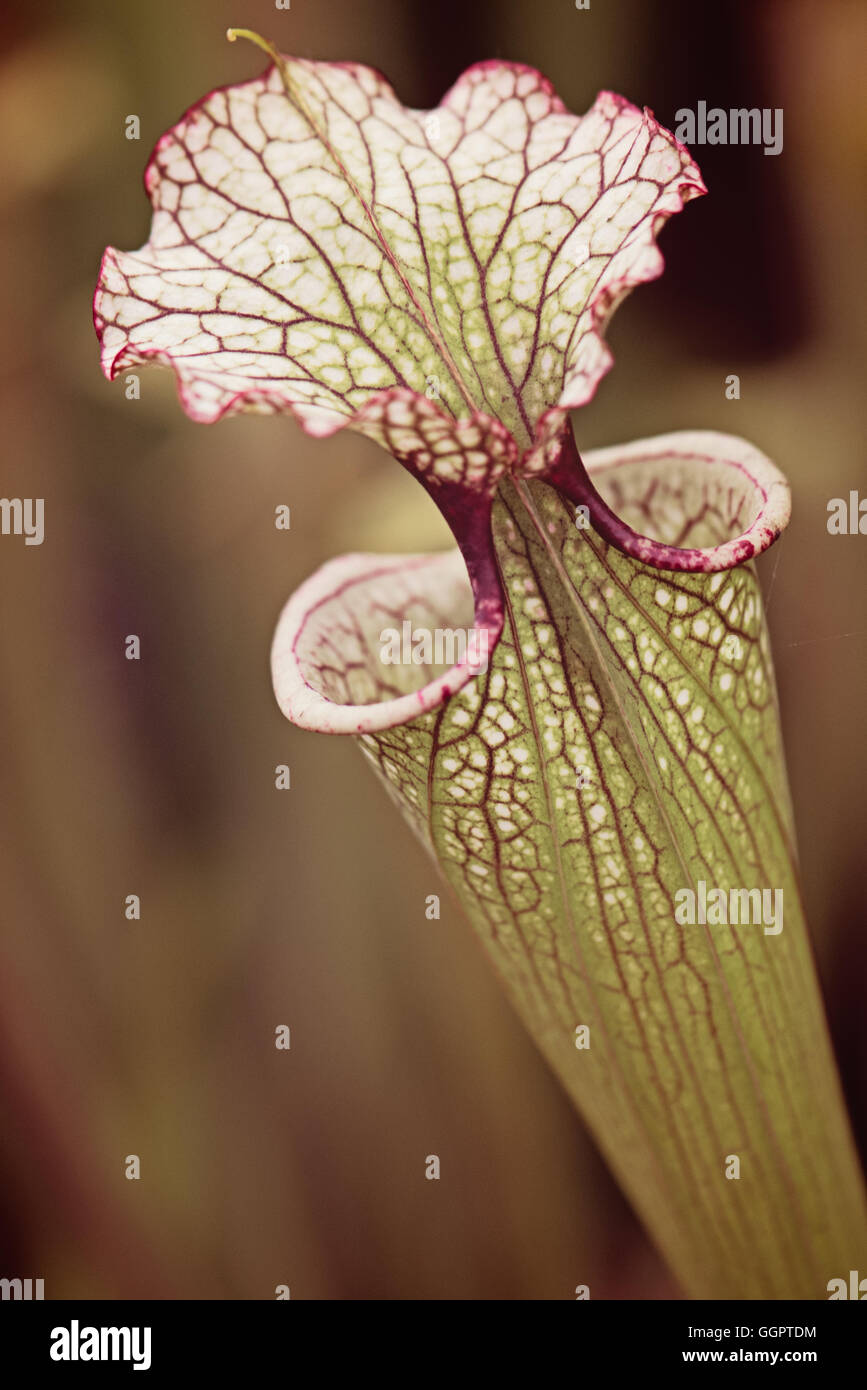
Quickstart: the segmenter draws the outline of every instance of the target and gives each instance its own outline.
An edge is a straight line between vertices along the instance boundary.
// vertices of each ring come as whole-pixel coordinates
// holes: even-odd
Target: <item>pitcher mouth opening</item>
[[[324,564],[289,600],[280,618],[272,647],[272,671],[278,704],[289,719],[301,727],[324,732],[354,734],[375,732],[407,722],[435,708],[486,669],[501,626],[475,622],[472,587],[459,549],[436,554],[384,556],[354,553]]]
[[[326,563],[291,596],[279,619],[272,648],[272,675],[278,704],[291,723],[313,731],[357,735],[381,732],[434,711],[486,670],[503,627],[503,606],[488,564],[483,586],[473,558],[456,549],[436,554],[392,555],[350,554]],[[706,574],[727,569],[757,556],[779,536],[790,516],[790,495],[786,479],[765,456],[741,439],[712,432],[685,432],[591,452],[582,460],[593,485],[588,503],[576,503],[557,475],[529,486],[554,486],[566,502],[589,510],[589,526],[605,539],[599,506],[634,538],[633,559],[643,561],[642,546],[655,547],[654,568],[666,568],[658,559],[671,554],[675,567]]]
[[[777,539],[790,517],[791,499],[787,481],[766,456],[742,439],[709,431],[680,433],[593,452],[587,459],[580,458],[570,426],[563,431],[561,452],[545,478],[566,500],[583,510],[594,531],[617,550],[653,568],[682,573],[711,573],[731,568],[755,558]],[[650,485],[643,485],[642,478],[650,476]]]

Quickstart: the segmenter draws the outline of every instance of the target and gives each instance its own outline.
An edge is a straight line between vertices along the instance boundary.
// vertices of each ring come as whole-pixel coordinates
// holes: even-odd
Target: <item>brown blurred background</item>
[[[84,1],[6,6],[0,78],[2,495],[45,498],[45,544],[0,537],[0,755],[2,762],[0,1005],[0,1275],[44,1277],[46,1297],[270,1298],[285,1283],[295,1298],[568,1299],[585,1282],[594,1298],[662,1298],[677,1292],[598,1159],[594,1146],[509,1010],[470,932],[446,897],[440,922],[426,921],[423,899],[442,885],[350,741],[305,735],[282,720],[271,693],[267,658],[274,622],[289,592],[320,563],[345,549],[412,550],[446,542],[432,508],[399,467],[357,435],[310,442],[287,419],[240,419],[205,428],[185,419],[168,373],[142,372],[140,401],[100,377],[89,307],[103,245],[140,246],[150,225],[141,176],[152,143],[210,87],[254,76],[264,65],[254,48],[224,42],[227,24],[249,25],[299,56],[366,61],[386,72],[407,105],[431,106],[470,61],[499,55],[541,67],[573,110],[585,110],[601,86],[621,92],[673,127],[677,108],[710,105],[784,108],[784,150],[775,158],[752,146],[695,150],[710,191],[663,232],[666,276],[632,294],[610,333],[618,364],[575,424],[583,449],[689,426],[743,433],[778,461],[793,483],[796,516],[785,538],[763,561],[811,924],[844,1078],[863,1150],[866,1128],[864,837],[867,538],[827,535],[827,500],[867,486],[864,452],[865,7],[854,0],[774,0],[708,5],[640,0],[508,0],[470,5],[464,0],[294,0],[288,13],[266,0],[163,0],[128,6]],[[274,506],[291,505],[292,531],[274,530]],[[274,790],[274,766],[291,765],[291,791]],[[141,895],[142,920],[125,920],[124,897]],[[440,1155],[442,1180],[424,1180],[426,1154]],[[140,635],[142,660],[124,660],[124,638]],[[125,1180],[124,1158],[140,1155],[141,1181]],[[279,1023],[291,1026],[291,1051],[273,1047]],[[741,376],[741,400],[725,400],[727,374]],[[141,140],[124,138],[126,115],[140,116]]]

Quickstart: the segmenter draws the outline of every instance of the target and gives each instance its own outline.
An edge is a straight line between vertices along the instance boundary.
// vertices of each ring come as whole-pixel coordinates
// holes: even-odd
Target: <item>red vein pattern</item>
[[[828,1278],[858,1264],[864,1217],[836,1196],[860,1192],[803,927],[770,655],[751,558],[772,543],[789,517],[789,488],[770,463],[743,441],[705,434],[666,437],[580,460],[566,414],[589,400],[612,359],[602,334],[622,296],[663,269],[655,238],[665,219],[705,189],[689,153],[647,113],[604,91],[584,117],[570,114],[542,75],[517,63],[481,63],[467,70],[432,113],[404,108],[381,76],[365,66],[280,59],[259,79],[211,93],[158,142],[145,178],[155,212],[149,241],[137,252],[106,251],[93,308],[107,376],[152,360],[173,368],[186,412],[204,423],[238,411],[288,412],[313,436],[351,426],[379,442],[417,476],[446,516],[460,547],[452,556],[345,557],[325,567],[290,599],[274,638],[276,696],[288,717],[304,727],[355,735],[454,885],[525,1020],[599,1137],[611,1163],[690,1291],[710,1297],[819,1297]],[[680,928],[672,911],[676,893],[701,879],[721,888],[765,885],[785,894],[784,934]],[[382,664],[382,629],[474,627],[496,645],[490,667],[469,656],[447,670]],[[744,1161],[741,1182],[726,1182],[722,1165],[732,1152]],[[591,529],[578,532],[567,504],[588,505]],[[577,1025],[591,1028],[591,1049],[573,1047]]]
[[[653,239],[663,221],[705,188],[689,153],[647,113],[604,91],[584,117],[570,114],[542,75],[518,64],[485,62],[468,69],[432,113],[404,108],[380,74],[360,65],[286,60],[285,70],[299,99],[293,101],[276,66],[254,81],[211,93],[158,142],[145,178],[155,212],[150,239],[139,251],[105,253],[93,310],[107,376],[151,359],[175,369],[185,410],[195,419],[208,422],[239,410],[290,411],[310,433],[324,435],[351,424],[415,465],[453,478],[461,469],[484,470],[481,456],[467,464],[455,420],[474,417],[479,442],[503,428],[518,442],[511,470],[540,471],[568,409],[586,402],[612,361],[601,335],[613,310],[631,286],[660,274],[663,262]],[[412,409],[411,395],[427,399]]]
[[[660,1246],[694,1297],[821,1298],[834,1271],[857,1267],[865,1221],[839,1197],[860,1190],[811,962],[799,895],[794,839],[769,645],[754,568],[747,564],[729,572],[661,575],[576,527],[560,495],[541,482],[530,483],[531,514],[507,481],[494,502],[494,533],[505,606],[504,632],[486,673],[443,695],[434,681],[416,692],[428,709],[406,722],[418,671],[381,667],[372,633],[403,618],[447,626],[465,621],[472,600],[457,557],[347,557],[344,571],[319,576],[321,609],[303,588],[281,622],[275,646],[275,687],[284,712],[309,727],[361,732],[363,750],[453,886],[521,1016],[584,1115]],[[756,503],[737,461],[736,441],[703,433],[648,441],[587,456],[588,468],[605,500],[631,522],[679,544],[720,546],[748,524]],[[786,924],[775,936],[756,926],[678,926],[675,894],[701,881],[723,888],[773,887],[782,890]],[[302,712],[286,661],[294,638],[309,704]],[[726,1158],[734,1153],[742,1163],[739,1182],[725,1180]],[[578,1025],[590,1027],[589,1050],[573,1046]],[[542,545],[534,512],[550,545]]]

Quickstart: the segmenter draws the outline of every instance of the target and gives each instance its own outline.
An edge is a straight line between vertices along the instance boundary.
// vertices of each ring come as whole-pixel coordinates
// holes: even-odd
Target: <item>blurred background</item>
[[[617,365],[575,424],[581,449],[680,428],[714,428],[747,436],[779,463],[794,485],[794,522],[760,565],[776,656],[809,919],[847,1094],[863,1153],[867,1122],[864,831],[867,537],[827,535],[827,501],[867,487],[864,416],[867,8],[853,0],[750,0],[699,7],[687,0],[595,0],[582,12],[569,0],[291,0],[152,0],[148,5],[11,3],[5,9],[0,79],[2,495],[45,498],[45,544],[0,537],[0,816],[0,1276],[44,1277],[46,1298],[271,1298],[280,1283],[297,1299],[558,1299],[588,1283],[593,1299],[679,1296],[573,1112],[514,1017],[452,900],[431,923],[423,899],[443,887],[351,741],[304,734],[282,720],[271,693],[268,661],[273,625],[290,591],[322,562],[346,549],[414,550],[447,543],[431,503],[394,462],[358,435],[310,442],[286,418],[243,418],[204,428],[183,416],[168,372],[142,372],[140,401],[101,378],[89,307],[104,245],[133,249],[146,240],[150,217],[141,177],[152,143],[207,89],[260,73],[263,55],[223,37],[230,23],[255,28],[297,56],[365,61],[383,70],[407,105],[430,107],[472,60],[504,56],[543,69],[571,109],[583,112],[603,86],[648,106],[671,129],[677,108],[710,105],[784,108],[784,152],[710,146],[694,150],[710,191],[663,231],[666,274],[628,299],[609,334]],[[442,1180],[424,1181],[425,1155],[440,1155]],[[274,508],[291,505],[291,532],[274,529]],[[291,766],[291,791],[274,789],[276,764]],[[140,635],[141,661],[124,660],[126,635]],[[125,920],[126,895],[141,896],[141,921]],[[291,1027],[291,1051],[274,1049],[276,1025]],[[725,399],[725,376],[740,375],[741,400]],[[128,1154],[140,1156],[141,1180],[124,1178]],[[140,116],[141,140],[125,139],[127,115]]]

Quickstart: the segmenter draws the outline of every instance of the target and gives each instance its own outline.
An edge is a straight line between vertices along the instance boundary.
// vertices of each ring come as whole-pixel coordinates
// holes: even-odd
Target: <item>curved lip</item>
[[[314,689],[305,678],[298,649],[303,638],[305,626],[322,605],[350,587],[394,571],[404,574],[414,568],[463,565],[459,549],[433,553],[383,556],[364,553],[346,554],[324,564],[293,593],[280,614],[271,649],[271,668],[275,694],[281,710],[291,722],[310,731],[358,735],[378,732],[410,721],[441,706],[450,697],[486,669],[488,655],[502,632],[502,618],[494,622],[479,622],[478,609],[473,631],[486,634],[482,664],[466,658],[418,690],[386,701],[362,705],[340,705]]]
[[[431,114],[445,109],[468,76],[491,69],[533,73],[558,109],[581,123],[605,100],[634,115],[651,135],[661,132],[671,140],[673,150],[687,161],[668,191],[664,203],[648,221],[635,243],[644,253],[576,314],[576,321],[587,308],[591,318],[583,334],[594,342],[593,369],[572,374],[566,370],[555,399],[542,409],[533,422],[530,440],[523,446],[513,441],[516,452],[523,447],[524,458],[537,454],[568,412],[592,400],[601,382],[615,362],[604,335],[615,308],[631,290],[662,275],[665,262],[657,241],[664,224],[693,198],[708,192],[690,150],[655,119],[654,113],[607,89],[601,89],[585,114],[570,112],[547,77],[528,65],[496,59],[477,62],[466,69],[444,95],[439,105],[420,114]],[[391,399],[415,397],[428,401],[423,392],[394,384],[371,391],[361,404],[348,408],[339,399],[332,404],[290,399],[279,379],[267,385],[237,385],[237,390],[218,385],[215,403],[198,403],[196,385],[209,380],[194,367],[195,361],[169,349],[133,346],[129,338],[111,354],[105,348],[106,319],[103,312],[105,270],[120,256],[134,257],[149,247],[149,241],[136,251],[120,252],[115,246],[104,249],[92,301],[92,319],[100,348],[102,371],[112,381],[123,371],[152,362],[167,368],[175,375],[178,398],[185,413],[197,423],[213,423],[247,410],[289,414],[308,436],[324,438],[348,428],[360,429]],[[186,109],[178,121],[156,141],[144,172],[144,188],[155,212],[154,193],[159,180],[157,157],[162,146],[215,95],[266,82],[274,68],[271,63],[259,77],[218,87]],[[469,421],[508,437],[510,433],[480,400],[475,409],[454,417],[437,405],[436,412],[453,425]],[[329,63],[321,65],[352,70],[367,64]],[[370,69],[398,101],[393,89],[378,70]]]
[[[791,492],[787,479],[763,452],[742,438],[714,431],[681,431],[625,445],[595,450],[584,459],[588,475],[601,475],[614,468],[649,462],[660,462],[677,455],[695,465],[722,466],[740,474],[747,481],[758,501],[757,513],[744,531],[715,547],[694,548],[669,545],[635,533],[595,494],[605,519],[598,514],[592,524],[605,540],[623,553],[660,571],[713,573],[730,569],[754,559],[776,542],[791,517]],[[567,475],[558,478],[556,468],[550,481],[569,501],[585,501],[585,494],[573,493]]]
[[[363,553],[346,554],[323,565],[294,592],[280,614],[271,649],[272,677],[277,701],[285,716],[295,725],[311,731],[353,735],[373,734],[403,724],[441,707],[445,701],[463,688],[485,668],[466,659],[420,689],[393,699],[365,705],[339,704],[314,689],[305,678],[298,650],[307,624],[324,603],[352,586],[391,572],[405,573],[413,568],[464,565],[458,548],[437,553],[381,556]],[[757,514],[745,532],[717,547],[690,553],[702,556],[705,563],[695,566],[696,572],[722,572],[768,548],[783,530],[790,516],[791,496],[787,480],[767,457],[744,439],[711,431],[683,431],[592,451],[583,457],[589,473],[598,477],[618,467],[676,458],[734,469],[752,485],[760,502]],[[474,631],[487,633],[488,656],[502,632],[502,617],[483,604],[476,607]]]

